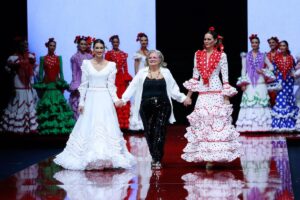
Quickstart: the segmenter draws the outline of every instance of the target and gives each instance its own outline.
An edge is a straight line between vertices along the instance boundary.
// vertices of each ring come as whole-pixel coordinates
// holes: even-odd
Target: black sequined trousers
[[[152,98],[143,99],[141,103],[140,111],[140,115],[143,123],[145,135],[149,149],[151,155],[154,162],[161,161],[164,154],[164,148],[166,132],[166,125],[169,119],[171,112],[171,105],[168,98],[150,97]]]

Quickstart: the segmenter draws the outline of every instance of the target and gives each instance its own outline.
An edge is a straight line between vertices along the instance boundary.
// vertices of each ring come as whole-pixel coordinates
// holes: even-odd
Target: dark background
[[[223,36],[225,49],[228,59],[230,84],[234,86],[241,72],[240,51],[247,51],[247,0],[231,1],[224,1],[220,0],[210,1],[190,1],[188,2],[164,0],[165,1],[156,1],[157,43],[157,49],[161,50],[165,57],[165,60],[175,79],[183,92],[188,92],[183,88],[182,83],[192,77],[193,61],[195,51],[202,48],[204,34],[205,34],[210,26],[216,27],[216,32]],[[4,28],[1,48],[0,73],[1,86],[0,90],[3,91],[0,100],[0,112],[5,108],[9,99],[13,94],[13,88],[12,77],[9,77],[4,70],[5,63],[8,56],[12,54],[13,40],[15,36],[27,36],[27,0],[9,0],[5,9],[10,15],[5,14],[1,11],[1,23]],[[178,124],[187,124],[186,116],[192,112],[193,106],[186,108],[181,104],[174,102],[174,110],[176,119]],[[231,100],[234,106],[233,120],[236,121],[241,97],[241,92]],[[194,104],[198,95],[193,94]]]
[[[186,91],[181,84],[192,77],[194,54],[198,49],[202,49],[204,35],[210,26],[214,26],[217,33],[224,37],[225,52],[227,55],[229,66],[229,80],[231,85],[235,86],[237,79],[240,75],[241,69],[241,65],[240,52],[247,50],[247,0],[233,1],[228,1],[217,0],[213,1],[156,1],[156,7],[157,14],[156,18],[157,26],[157,48],[161,50],[175,79],[182,90],[186,93]],[[186,109],[181,105],[175,102],[174,110],[177,123],[183,124],[187,124],[186,115],[192,112],[193,106]],[[241,92],[239,89],[239,94],[230,100],[234,106],[233,120],[236,121],[238,113],[241,96]],[[193,103],[195,103],[197,95],[193,93]]]
[[[13,53],[13,46],[14,44],[13,39],[17,36],[26,37],[27,33],[27,0],[12,0],[4,2],[6,6],[2,5],[2,12],[0,12],[1,32],[0,58],[0,82],[1,80],[0,89],[1,93],[0,104],[0,113],[2,117],[3,108],[4,110],[9,100],[13,95],[14,90],[13,87],[13,77],[6,73],[4,69],[6,62],[7,58]]]

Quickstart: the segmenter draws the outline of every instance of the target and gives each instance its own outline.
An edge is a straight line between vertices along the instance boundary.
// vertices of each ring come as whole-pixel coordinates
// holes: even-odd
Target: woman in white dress
[[[232,121],[231,114],[233,109],[229,101],[229,97],[233,96],[237,93],[236,89],[229,84],[228,79],[228,66],[226,54],[224,53],[219,45],[218,36],[214,30],[214,27],[211,27],[204,37],[204,49],[196,51],[194,62],[193,78],[183,84],[189,91],[187,96],[190,97],[193,92],[197,92],[198,96],[194,111],[187,117],[191,125],[187,129],[187,133],[183,136],[187,139],[188,143],[183,150],[182,159],[183,159],[189,162],[207,162],[207,168],[212,168],[212,162],[229,162],[234,160],[240,156],[240,144],[238,141],[239,134],[231,123]],[[222,83],[219,77],[220,73],[222,74]]]
[[[270,103],[270,98],[268,94],[267,83],[275,80],[276,79],[272,71],[273,71],[274,67],[269,60],[266,54],[259,51],[259,47],[260,41],[256,34],[252,34],[249,38],[251,44],[252,50],[247,53],[241,53],[242,65],[242,69],[241,76],[238,81],[237,85],[241,87],[243,93],[238,119],[236,123],[236,127],[237,131],[242,132],[262,132],[271,131],[272,129],[271,125],[272,121]]]
[[[133,55],[134,63],[135,74],[137,74],[139,70],[140,70],[146,67],[145,66],[146,58],[149,52],[148,48],[147,50],[148,44],[148,37],[145,33],[139,32],[141,33],[138,33],[136,41],[139,41],[140,43],[140,49]],[[129,121],[129,130],[136,131],[140,131],[144,130],[143,124],[142,124],[141,120],[137,121],[135,121],[131,118],[133,118],[133,108],[135,107],[134,102],[135,101],[131,102],[130,118]],[[145,144],[146,140],[145,142],[144,138],[130,138],[134,140],[139,140],[139,142],[135,141],[132,141],[132,143],[141,143]]]
[[[90,60],[84,60],[81,67],[82,71],[82,77],[79,89],[80,95],[79,109],[80,115],[70,136],[66,146],[62,153],[56,156],[54,160],[55,163],[67,169],[78,170],[88,170],[110,168],[131,168],[136,162],[134,158],[128,151],[126,147],[126,142],[119,127],[116,111],[114,105],[118,107],[123,103],[116,96],[115,77],[117,72],[115,63],[107,61],[103,57],[105,46],[103,40],[98,39],[93,42],[94,58]]]
[[[148,48],[147,50],[148,44],[148,36],[144,33],[138,33],[136,41],[139,41],[140,43],[140,49],[135,53],[133,57],[135,62],[134,63],[135,75],[141,69],[145,67],[145,62],[147,55],[149,52]]]

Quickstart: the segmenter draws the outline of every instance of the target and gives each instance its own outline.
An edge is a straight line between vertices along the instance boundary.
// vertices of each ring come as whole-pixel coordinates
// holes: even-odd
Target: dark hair
[[[253,39],[257,39],[260,44],[260,40],[258,36],[256,35],[258,34],[251,34],[249,38],[249,39],[251,43]]]
[[[76,44],[79,44],[82,40],[87,41],[88,37],[77,35],[74,40],[75,45]]]
[[[146,37],[148,40],[148,37],[145,33],[141,32],[139,33],[138,33],[136,41],[140,41],[141,37]]]
[[[215,46],[218,51],[223,51],[224,47],[223,42],[222,44],[223,38],[223,37],[219,35],[215,32],[215,28],[213,27],[211,27],[207,30],[209,31],[205,34],[209,34],[212,35],[214,40],[217,40],[217,44],[216,42]]]
[[[283,40],[278,43],[280,44],[281,43],[285,43],[285,44],[287,47],[287,54],[290,55],[291,53],[289,49],[289,45],[287,41],[285,40]]]
[[[119,42],[120,40],[118,35],[114,35],[109,38],[109,42],[111,42],[112,43],[114,39],[118,39]]]
[[[95,39],[93,43],[93,49],[97,43],[99,43],[103,45],[105,49],[106,47],[104,41],[101,39]]]
[[[269,42],[271,41],[269,40],[273,40],[277,43],[279,43],[279,39],[278,38],[273,36],[273,37],[270,38],[266,41]]]
[[[48,49],[49,44],[52,42],[54,42],[56,45],[56,40],[55,42],[54,38],[49,38],[47,42],[46,41],[45,45]]]

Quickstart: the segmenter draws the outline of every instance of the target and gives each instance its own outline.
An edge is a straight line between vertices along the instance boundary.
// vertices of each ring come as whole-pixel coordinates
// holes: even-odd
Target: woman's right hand
[[[191,98],[187,96],[187,97],[184,101],[184,103],[183,101],[184,106],[188,106],[192,104],[192,102]]]
[[[241,90],[244,91],[246,90],[246,86],[244,84],[242,87],[241,85]]]
[[[79,106],[78,109],[78,110],[80,114],[83,114],[84,110],[84,107],[83,106]]]

